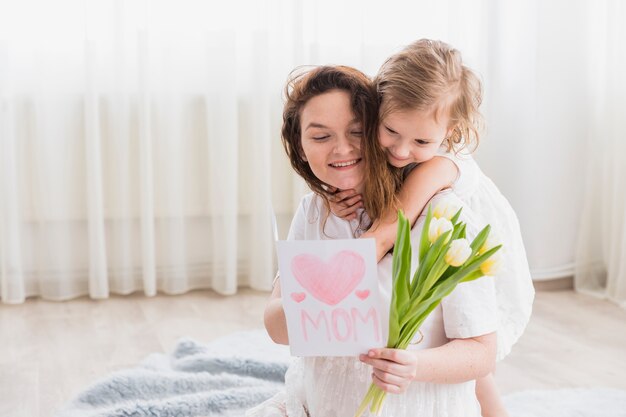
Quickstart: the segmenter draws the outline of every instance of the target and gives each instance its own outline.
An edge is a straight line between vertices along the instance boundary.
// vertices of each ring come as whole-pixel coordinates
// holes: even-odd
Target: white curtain
[[[211,288],[228,295],[242,286],[269,290],[274,268],[270,212],[276,211],[281,236],[285,235],[295,205],[305,189],[290,169],[280,143],[282,89],[290,69],[301,64],[350,64],[373,76],[385,58],[413,40],[423,37],[442,39],[458,47],[484,81],[487,131],[476,157],[486,173],[496,182],[518,212],[534,277],[540,280],[573,274],[575,262],[575,243],[583,199],[582,178],[587,166],[587,133],[591,129],[588,102],[591,90],[603,99],[589,75],[596,58],[588,38],[609,23],[617,30],[619,18],[604,23],[587,12],[607,9],[609,1],[541,1],[453,0],[433,2],[373,1],[244,0],[220,3],[197,0],[95,0],[19,1],[0,0],[0,297],[3,302],[18,303],[35,294],[49,299],[66,299],[86,294],[99,299],[114,293],[182,293],[195,288]],[[601,41],[608,57],[621,43]]]
[[[585,205],[582,213],[575,280],[576,290],[609,299],[626,308],[626,132],[623,125],[626,120],[626,82],[624,78],[626,71],[626,3],[619,1],[611,1],[590,11],[590,16],[601,30],[596,31],[590,39],[593,53],[590,69],[590,83],[594,85],[589,98],[592,104],[590,115],[591,124],[588,133],[588,155],[590,162],[586,177]]]

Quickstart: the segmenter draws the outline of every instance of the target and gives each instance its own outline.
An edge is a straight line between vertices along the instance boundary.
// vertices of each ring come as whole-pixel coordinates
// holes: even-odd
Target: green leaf
[[[466,235],[466,226],[467,225],[463,224],[461,232],[459,235],[459,238],[467,238]]]
[[[464,278],[463,278],[461,282],[468,282],[473,281],[479,278],[484,276],[484,274],[478,268],[478,270],[469,274]]]
[[[398,213],[398,224],[396,240],[394,247],[392,266],[392,283],[393,287],[389,319],[389,329],[388,344],[394,344],[399,336],[400,328],[399,322],[401,317],[405,314],[406,307],[409,301],[409,282],[411,262],[410,226],[407,219],[400,210]]]
[[[462,267],[469,267],[474,265],[477,264],[479,265],[490,257],[502,247],[502,245],[498,245],[478,256],[470,257]]]
[[[404,331],[402,332],[401,337],[397,344],[396,348],[404,349],[408,346],[410,342],[421,326],[430,313],[441,303],[441,299],[434,301],[430,303],[424,303],[423,309],[420,314],[414,317],[408,324]]]
[[[420,239],[419,250],[419,263],[421,264],[430,246],[430,242],[428,238],[428,234],[430,226],[431,221],[433,216],[432,214],[431,205],[429,205],[426,217],[422,231]]]
[[[465,224],[463,223],[458,223],[454,225],[454,227],[452,235],[450,239],[450,241],[453,241],[461,237],[460,236],[460,235],[463,231],[465,227]]]
[[[431,270],[434,264],[439,257],[442,251],[448,247],[446,240],[450,237],[452,231],[448,231],[443,233],[428,250],[425,257],[424,262],[420,263],[411,284],[411,298],[416,298],[416,295],[420,292],[427,275]]]
[[[479,272],[480,264],[496,252],[501,247],[499,246],[493,248],[481,255],[475,258],[470,262],[465,264],[461,267],[453,274],[439,284],[433,293],[432,297],[441,296],[446,293],[447,290],[452,291],[457,284],[470,275],[477,271]]]
[[[476,237],[469,246],[472,248],[472,256],[483,246],[487,239],[490,232],[490,225],[487,225],[480,231]]]
[[[457,222],[460,216],[461,212],[463,208],[462,206],[451,219],[451,221],[454,225]]]

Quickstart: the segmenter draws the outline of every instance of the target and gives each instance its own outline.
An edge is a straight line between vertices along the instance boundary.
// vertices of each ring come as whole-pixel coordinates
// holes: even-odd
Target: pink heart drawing
[[[328,262],[324,262],[316,256],[311,254],[303,254],[295,256],[292,260],[291,266],[293,274],[298,282],[316,299],[328,305],[336,305],[349,295],[361,281],[365,273],[365,261],[358,253],[346,250],[336,253]]]
[[[295,302],[299,303],[303,301],[306,297],[306,294],[304,293],[291,293],[291,297]]]
[[[367,289],[363,290],[359,290],[355,291],[356,296],[360,299],[363,300],[367,299],[370,294],[370,291]]]

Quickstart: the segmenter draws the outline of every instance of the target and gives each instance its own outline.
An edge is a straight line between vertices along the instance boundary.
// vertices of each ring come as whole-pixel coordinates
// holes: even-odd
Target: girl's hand
[[[344,190],[340,191],[336,189],[331,189],[331,194],[329,197],[330,207],[333,214],[346,220],[351,220],[356,219],[357,215],[356,212],[358,208],[363,207],[362,196],[352,189]]]
[[[372,378],[374,383],[383,390],[389,393],[399,394],[405,391],[414,379],[417,371],[417,359],[415,352],[411,352],[401,349],[380,348],[370,350],[367,355],[360,355],[359,359],[363,362],[372,366],[373,370]]]

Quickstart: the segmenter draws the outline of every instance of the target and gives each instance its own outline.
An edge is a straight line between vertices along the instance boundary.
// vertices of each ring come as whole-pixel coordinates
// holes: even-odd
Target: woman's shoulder
[[[325,207],[324,201],[322,197],[314,192],[309,192],[301,198],[299,206],[297,210],[307,215],[307,219],[309,217],[308,214],[314,213],[318,216]]]

